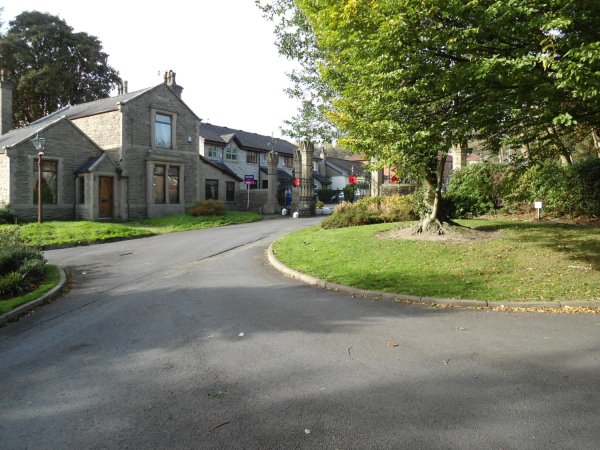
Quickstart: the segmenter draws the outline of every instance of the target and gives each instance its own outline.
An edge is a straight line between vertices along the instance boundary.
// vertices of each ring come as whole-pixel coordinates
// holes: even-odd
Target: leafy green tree
[[[526,145],[530,152],[549,152],[570,157],[563,139],[575,133],[588,133],[598,128],[600,112],[600,34],[595,19],[600,11],[600,2],[588,0],[481,0],[476,2],[429,0],[276,0],[262,7],[267,17],[275,20],[280,52],[299,61],[303,70],[292,77],[298,95],[303,95],[304,89],[319,100],[315,109],[303,109],[295,120],[298,130],[307,130],[314,138],[322,131],[312,123],[325,121],[341,133],[340,144],[354,152],[377,158],[385,165],[403,167],[422,181],[426,189],[427,214],[422,218],[421,229],[442,230],[441,192],[445,157],[453,145],[465,146],[468,140],[477,139],[488,149],[496,150],[503,146]]]
[[[83,32],[76,33],[64,20],[46,13],[32,11],[22,13],[9,23],[8,31],[0,41],[0,67],[9,73],[16,86],[13,101],[13,123],[15,127],[26,125],[62,107],[107,97],[115,86],[121,82],[118,72],[107,63],[108,55],[102,51],[102,46],[98,38]]]

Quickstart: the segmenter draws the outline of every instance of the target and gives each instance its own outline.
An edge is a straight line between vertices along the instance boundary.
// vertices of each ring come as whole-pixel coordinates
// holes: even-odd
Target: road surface
[[[269,265],[265,253],[270,242],[294,229],[319,222],[315,219],[279,219],[244,225],[178,233],[137,240],[46,252],[47,258],[74,273],[75,288],[57,301],[0,330],[0,448],[5,449],[559,449],[598,449],[600,441],[600,315],[517,313],[435,308],[366,299],[310,286],[284,276]]]

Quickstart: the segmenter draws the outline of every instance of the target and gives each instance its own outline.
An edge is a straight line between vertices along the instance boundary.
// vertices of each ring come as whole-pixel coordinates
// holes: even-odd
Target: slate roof
[[[70,119],[75,119],[118,110],[118,103],[126,103],[164,84],[162,83],[157,85],[143,89],[128,93],[106,98],[71,106],[67,106],[30,124],[29,126],[41,123],[55,116],[65,116]],[[180,99],[179,99],[190,111],[198,120],[200,120],[190,108]]]
[[[199,135],[206,140],[216,144],[224,146],[230,141],[234,134],[243,148],[244,149],[267,152],[272,151],[271,144],[272,137],[221,126],[213,125],[209,123],[201,123],[199,129]],[[292,156],[297,146],[283,139],[274,138],[274,150],[278,153],[284,154]]]
[[[102,156],[101,156],[97,158],[90,158],[87,160],[80,166],[74,170],[75,175],[76,174],[89,172],[91,168],[98,160],[102,158]]]
[[[330,164],[340,169],[345,172],[346,175],[364,175],[364,165],[357,161],[351,161],[343,159],[337,158],[333,158],[327,157],[326,164]]]
[[[278,168],[277,171],[277,176],[278,180],[285,180],[283,181],[291,180],[293,179],[292,175],[290,175],[287,171]],[[264,166],[259,167],[263,173],[268,174],[268,168]]]
[[[72,119],[118,110],[118,106],[117,103],[125,103],[155,88],[156,86],[129,93],[106,98],[71,106],[67,106],[47,116],[46,116],[31,124],[29,126],[35,125],[43,122],[57,115],[63,116]]]
[[[326,177],[319,173],[315,173],[317,172],[313,173],[314,178],[322,184],[330,184],[333,182]]]
[[[26,140],[34,138],[36,134],[40,132],[61,120],[62,115],[51,120],[40,123],[32,124],[28,126],[10,131],[0,136],[0,150],[4,147],[11,147],[20,143]]]
[[[204,157],[205,156],[199,155],[201,161],[205,163],[213,166],[217,168],[226,174],[241,182],[241,181],[245,181],[241,178],[227,166],[227,165],[220,161],[214,161]]]

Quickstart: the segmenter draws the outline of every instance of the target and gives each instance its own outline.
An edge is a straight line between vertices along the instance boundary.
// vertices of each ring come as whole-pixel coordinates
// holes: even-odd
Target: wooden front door
[[[113,177],[99,177],[99,218],[113,218]]]

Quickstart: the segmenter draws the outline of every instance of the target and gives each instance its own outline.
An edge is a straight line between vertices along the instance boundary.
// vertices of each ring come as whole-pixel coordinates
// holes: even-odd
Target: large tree
[[[22,13],[9,23],[8,31],[0,41],[0,67],[7,72],[16,84],[16,89],[13,99],[13,123],[15,127],[22,126],[32,122],[67,105],[80,103],[108,97],[112,89],[121,82],[118,72],[107,63],[108,55],[102,51],[102,46],[98,38],[83,32],[76,33],[64,20],[49,14],[33,11]]]
[[[522,145],[565,153],[564,138],[593,131],[600,122],[600,71],[599,32],[594,20],[600,11],[600,2],[581,0],[482,0],[472,2],[440,0],[276,0],[262,8],[276,23],[281,53],[300,61],[305,72],[294,73],[295,88],[300,94],[307,86],[311,93],[320,96],[318,106],[324,113],[320,116],[342,132],[341,143],[350,150],[378,158],[386,165],[402,166],[424,182],[427,208],[421,228],[439,227],[443,161],[453,145],[465,145],[469,139],[478,139],[491,149],[497,149],[502,145]],[[315,109],[305,108],[295,120],[306,127],[315,121]]]

